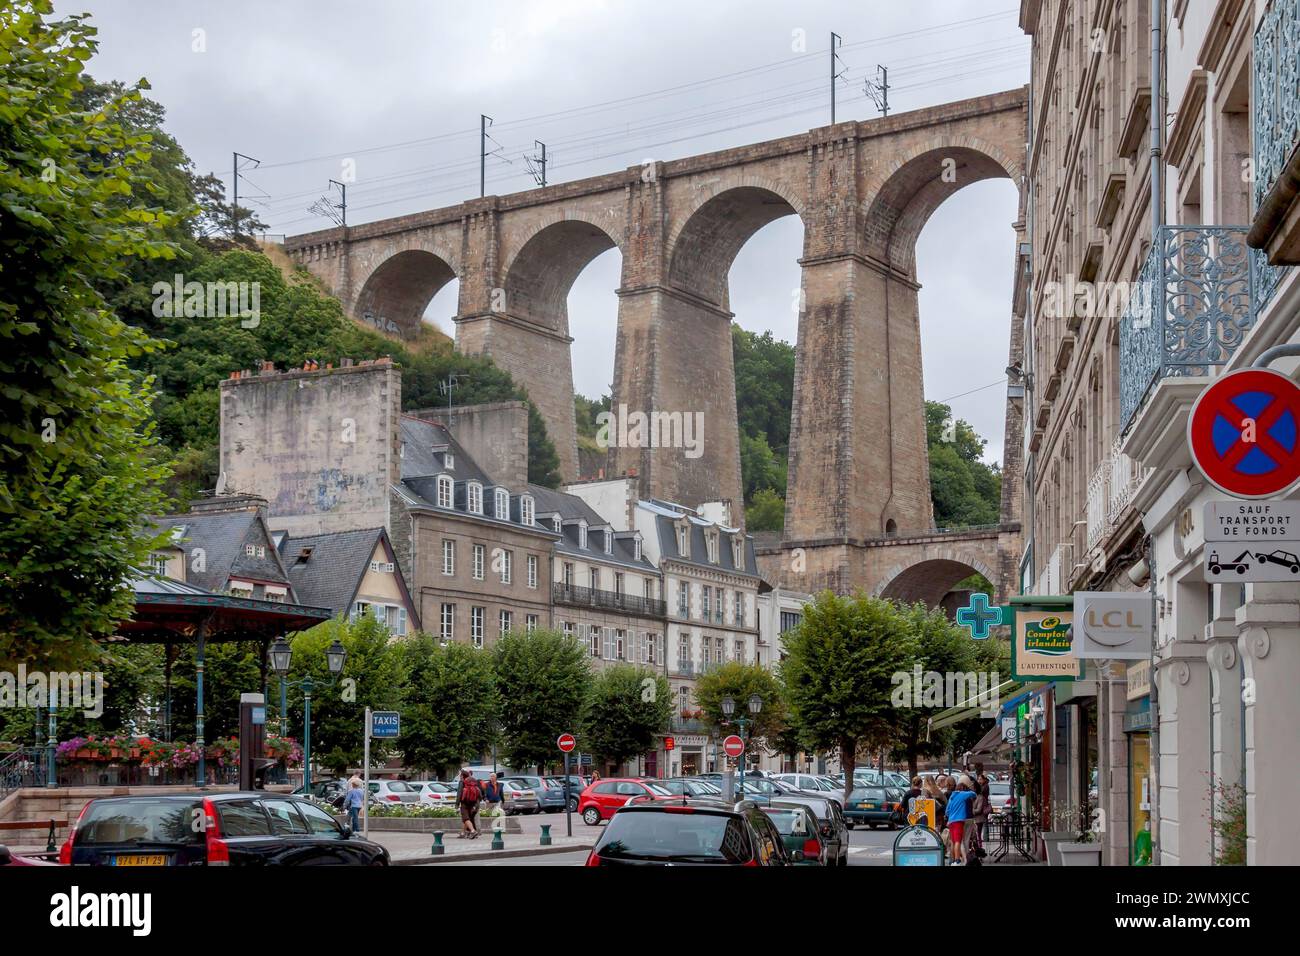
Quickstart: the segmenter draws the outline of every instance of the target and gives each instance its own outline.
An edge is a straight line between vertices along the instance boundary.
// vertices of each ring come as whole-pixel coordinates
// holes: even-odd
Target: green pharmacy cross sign
[[[974,640],[983,640],[989,637],[991,627],[1009,623],[1010,615],[1005,613],[1003,607],[995,605],[990,606],[988,594],[976,593],[971,595],[969,604],[956,612],[956,622],[967,629]]]

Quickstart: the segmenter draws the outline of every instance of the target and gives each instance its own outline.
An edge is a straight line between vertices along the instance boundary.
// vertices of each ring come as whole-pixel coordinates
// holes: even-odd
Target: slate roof
[[[562,520],[562,534],[556,545],[557,552],[583,558],[619,564],[642,571],[656,572],[654,565],[643,555],[639,561],[636,557],[634,536],[626,532],[616,532],[611,555],[604,552],[602,536],[590,534],[590,528],[611,527],[586,501],[574,495],[530,483],[527,490],[535,498],[535,510],[539,523],[550,525],[543,515],[559,514]],[[586,520],[589,530],[586,549],[579,546],[579,526],[566,522],[579,519]]]
[[[336,615],[350,608],[376,547],[386,534],[382,527],[295,537],[286,535],[281,544],[282,557],[299,598],[305,604],[330,608]],[[298,556],[307,548],[312,549],[309,558],[301,562]],[[395,568],[395,573],[400,574],[400,568]]]
[[[738,531],[708,520],[670,503],[652,500],[638,502],[638,506],[652,514],[659,539],[661,560],[672,560],[705,568],[758,577],[758,573],[753,537],[745,534],[741,568],[733,562],[732,536]],[[684,557],[678,552],[676,524],[683,516],[688,519],[690,531],[690,557]],[[721,535],[718,547],[719,562],[714,563],[707,560],[708,551],[705,536],[705,529],[717,528]]]
[[[186,562],[186,581],[200,588],[217,593],[226,592],[230,577],[252,579],[290,586],[292,603],[300,603],[292,592],[292,584],[266,527],[255,511],[201,513],[151,517],[150,521],[159,528],[177,529],[172,533],[181,537],[173,543],[184,553]],[[247,543],[266,547],[264,556],[247,556],[243,548]],[[203,549],[203,562],[196,562],[193,558],[195,549]]]

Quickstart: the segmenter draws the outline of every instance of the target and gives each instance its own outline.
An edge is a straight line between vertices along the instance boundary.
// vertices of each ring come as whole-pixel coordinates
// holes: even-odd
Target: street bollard
[[[431,855],[444,855],[445,851],[442,841],[443,837],[443,833],[439,831],[433,832],[434,843],[431,849]]]
[[[492,850],[504,850],[503,834],[504,830],[504,817],[500,816],[496,819],[493,831],[493,839],[490,846]]]
[[[552,845],[552,839],[550,835],[550,824],[540,824],[541,832],[540,845],[545,846]]]

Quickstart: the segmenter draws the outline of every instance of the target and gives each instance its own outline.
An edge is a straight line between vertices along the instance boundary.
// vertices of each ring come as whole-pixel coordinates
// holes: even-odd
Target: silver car
[[[382,803],[418,804],[420,800],[420,790],[405,781],[383,779],[369,781],[369,789],[372,796]]]
[[[798,773],[788,773],[777,776],[775,779],[795,787],[799,792],[810,795],[833,800],[843,808],[843,788],[837,788],[831,780],[815,775]]]
[[[517,780],[509,780],[502,781],[503,791],[503,804],[504,812],[508,815],[514,815],[523,813],[534,814],[540,812],[540,804],[536,791]]]

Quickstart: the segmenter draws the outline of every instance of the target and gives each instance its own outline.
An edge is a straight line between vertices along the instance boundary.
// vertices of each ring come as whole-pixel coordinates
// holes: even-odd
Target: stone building
[[[1227,496],[1210,488],[1189,457],[1185,430],[1191,403],[1213,377],[1250,365],[1271,345],[1296,340],[1299,287],[1286,250],[1294,238],[1294,157],[1300,10],[1297,0],[1161,0],[1153,58],[1150,0],[1022,0],[1021,27],[1032,37],[1025,271],[1017,286],[1026,318],[1021,337],[1026,440],[1024,466],[1026,546],[1021,565],[1021,590],[1043,594],[1152,588],[1156,611],[1152,685],[1144,662],[1088,661],[1084,680],[1041,689],[1045,740],[1061,740],[1043,760],[1054,805],[1089,801],[1090,770],[1096,768],[1104,863],[1134,863],[1148,834],[1161,864],[1205,864],[1222,851],[1211,817],[1234,811],[1219,787],[1244,787],[1250,863],[1300,862],[1300,841],[1285,823],[1284,776],[1296,761],[1297,697],[1280,689],[1300,679],[1300,592],[1293,586],[1205,583],[1203,505]],[[1291,358],[1271,366],[1295,377]]]

